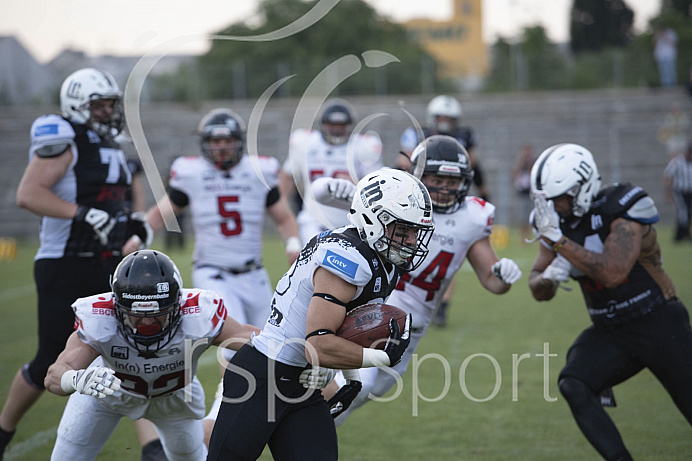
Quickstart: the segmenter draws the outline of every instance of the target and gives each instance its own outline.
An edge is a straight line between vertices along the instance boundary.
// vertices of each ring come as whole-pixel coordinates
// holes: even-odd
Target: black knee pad
[[[573,403],[586,402],[591,401],[597,397],[596,393],[593,392],[586,383],[579,379],[570,376],[560,377],[558,382],[559,390],[568,402]]]
[[[42,365],[35,360],[30,363],[23,366],[21,371],[22,375],[26,382],[36,389],[39,390],[45,390],[44,382],[50,363],[48,366]]]

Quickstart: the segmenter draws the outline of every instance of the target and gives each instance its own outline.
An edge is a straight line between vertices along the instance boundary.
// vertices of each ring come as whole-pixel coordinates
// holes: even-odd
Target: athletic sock
[[[16,431],[8,432],[0,428],[0,461],[2,461],[5,450],[7,446],[10,442]]]
[[[168,461],[162,446],[160,439],[155,439],[142,447],[141,461]]]

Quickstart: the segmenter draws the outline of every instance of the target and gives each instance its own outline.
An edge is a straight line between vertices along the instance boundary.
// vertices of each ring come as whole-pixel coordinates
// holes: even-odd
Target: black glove
[[[327,402],[330,408],[330,414],[334,419],[347,410],[362,388],[362,384],[360,381],[352,380],[347,380],[346,384],[340,388],[332,398]]]
[[[99,240],[102,246],[106,246],[108,242],[108,235],[115,225],[116,223],[115,219],[107,212],[103,210],[88,207],[83,205],[79,205],[74,220],[78,222],[84,222],[91,226],[96,236]]]
[[[153,240],[154,233],[146,218],[146,214],[143,212],[134,212],[130,214],[128,222],[128,230],[132,235],[136,235],[140,238],[141,242],[140,248],[149,248]]]
[[[412,318],[410,312],[406,317],[405,329],[401,335],[398,323],[394,318],[390,319],[389,325],[390,329],[390,335],[384,348],[385,353],[389,356],[390,362],[390,367],[392,367],[399,363],[404,353],[410,342],[410,326]]]

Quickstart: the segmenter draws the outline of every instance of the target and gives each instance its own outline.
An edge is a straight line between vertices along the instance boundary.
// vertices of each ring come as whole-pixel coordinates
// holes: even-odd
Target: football
[[[404,331],[406,319],[406,313],[402,310],[394,306],[381,303],[370,303],[358,307],[348,312],[345,317],[344,321],[336,333],[337,336],[348,340],[364,347],[373,347],[377,349],[383,349],[390,334],[389,322],[391,318],[395,318],[399,324],[400,332]]]

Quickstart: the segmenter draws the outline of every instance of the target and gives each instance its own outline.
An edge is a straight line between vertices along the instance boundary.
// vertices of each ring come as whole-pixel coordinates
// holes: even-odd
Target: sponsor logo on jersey
[[[49,135],[58,135],[58,124],[49,124],[47,125],[42,125],[35,128],[34,135],[35,137],[39,137]]]
[[[632,197],[639,193],[644,189],[640,188],[642,187],[636,186],[621,198],[618,202],[621,206],[624,206],[628,201],[632,199]]]
[[[350,276],[348,277],[354,278],[356,274],[357,270],[359,266],[358,264],[342,256],[335,253],[328,249],[323,260],[323,264],[328,267],[331,267],[344,274]]]
[[[375,292],[376,293],[381,291],[381,281],[382,283],[381,277],[377,277],[374,285],[373,292]]]
[[[129,348],[124,346],[113,346],[111,350],[111,357],[118,359],[125,360],[129,359]]]
[[[276,302],[273,298],[272,303],[272,308],[271,313],[268,320],[268,323],[274,326],[278,327],[281,322],[283,319],[283,315],[275,306]]]
[[[592,230],[596,230],[602,227],[603,225],[603,220],[601,215],[592,215],[591,218],[591,224]]]

